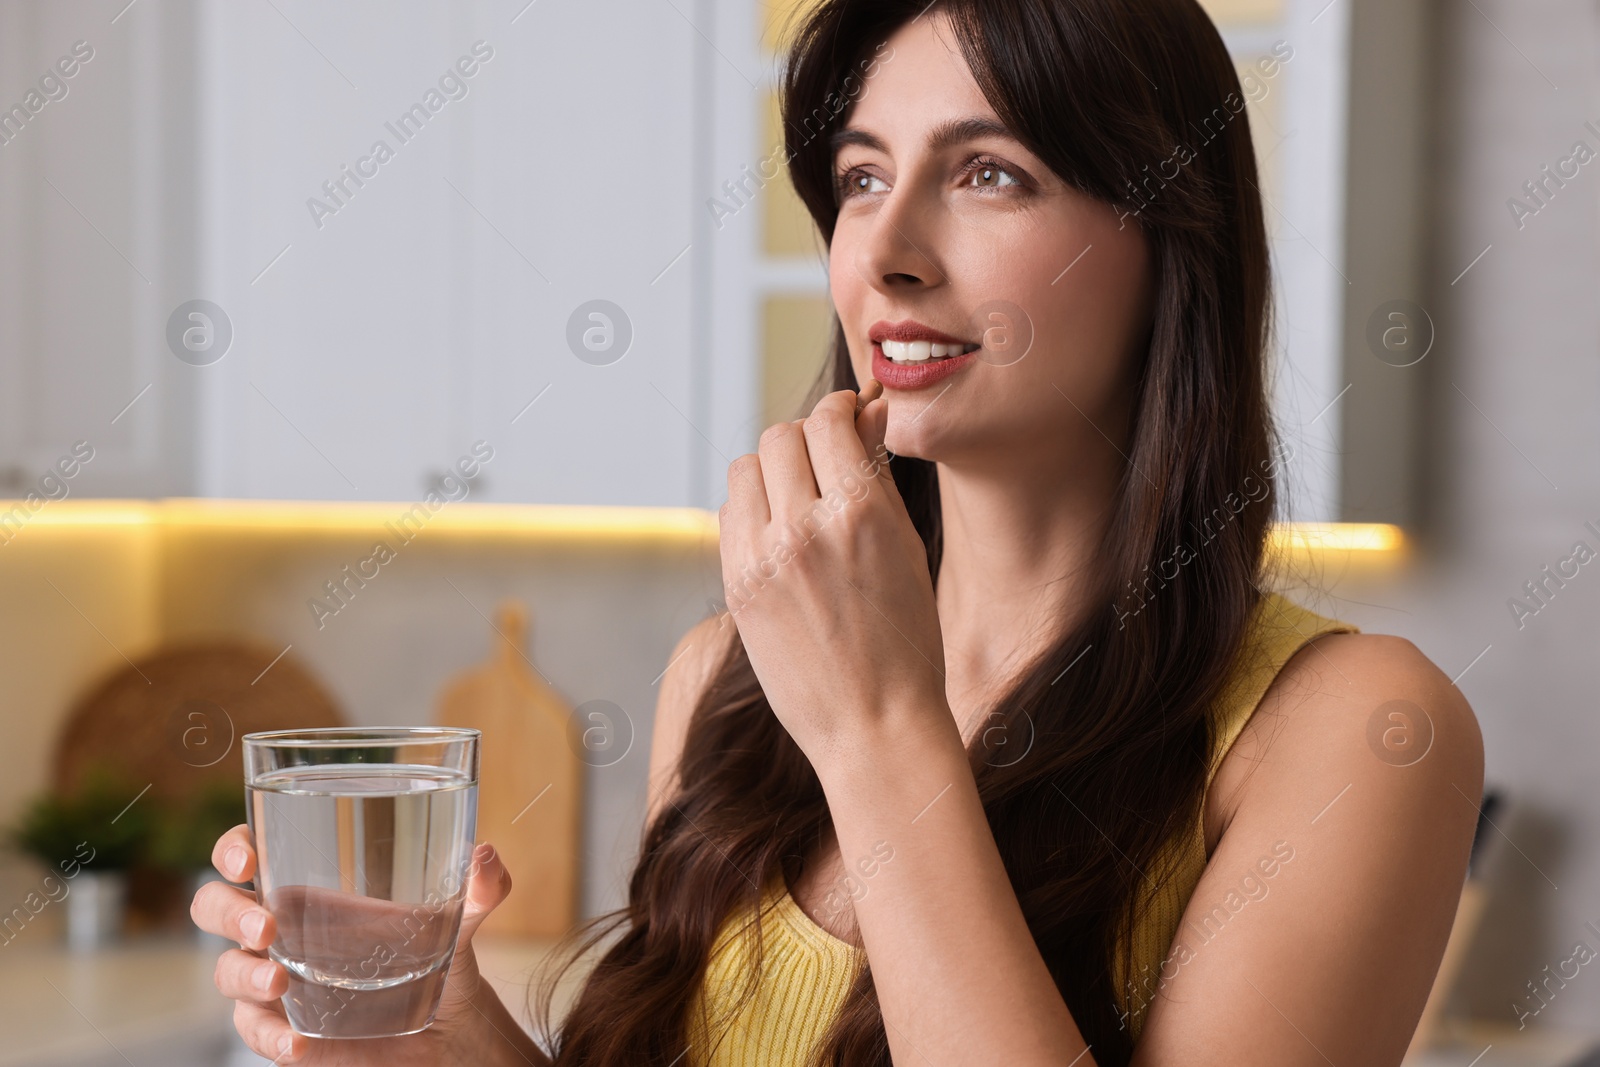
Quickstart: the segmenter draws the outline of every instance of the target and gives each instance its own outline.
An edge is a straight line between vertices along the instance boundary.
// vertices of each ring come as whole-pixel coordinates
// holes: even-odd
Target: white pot
[[[124,872],[82,870],[69,882],[70,888],[65,901],[68,948],[74,951],[91,951],[105,947],[120,939],[126,906],[127,878]]]

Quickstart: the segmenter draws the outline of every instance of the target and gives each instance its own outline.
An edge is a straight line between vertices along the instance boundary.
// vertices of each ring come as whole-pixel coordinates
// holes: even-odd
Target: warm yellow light
[[[1400,527],[1391,524],[1375,523],[1291,523],[1277,526],[1273,531],[1272,546],[1276,550],[1366,552],[1396,551],[1404,547],[1404,535]]]
[[[16,526],[140,525],[155,522],[159,516],[153,501],[105,499],[71,500],[45,500],[36,502],[36,510],[22,499],[0,499],[0,529],[10,529]]]
[[[0,518],[17,506],[26,526],[116,526],[151,525],[167,528],[227,528],[241,531],[327,533],[379,531],[408,515],[427,532],[460,535],[522,537],[579,541],[697,543],[716,542],[719,521],[714,511],[694,508],[591,506],[447,502],[432,512],[416,502],[344,502],[169,498],[158,500],[95,499],[51,501],[30,515],[20,501],[0,499]],[[1290,523],[1273,528],[1270,547],[1278,551],[1349,552],[1392,552],[1405,547],[1403,531],[1395,525],[1376,523]]]
[[[70,500],[50,502],[25,520],[25,526],[102,526],[152,524],[168,529],[227,528],[243,532],[360,533],[382,531],[388,525],[418,527],[433,535],[522,536],[538,539],[697,543],[718,537],[717,514],[696,508],[622,507],[445,502],[432,511],[418,502],[339,502],[170,498],[159,500]],[[0,500],[0,517],[16,502]]]

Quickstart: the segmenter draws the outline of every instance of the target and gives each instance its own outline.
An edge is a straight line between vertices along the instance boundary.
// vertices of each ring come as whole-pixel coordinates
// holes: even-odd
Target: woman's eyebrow
[[[1018,140],[1005,125],[992,119],[976,116],[946,121],[935,127],[928,138],[929,150],[937,151],[968,141],[988,136],[998,136],[1014,141]],[[844,145],[856,145],[887,153],[887,148],[877,136],[869,131],[858,127],[847,127],[834,132],[830,137],[830,147],[836,153]]]

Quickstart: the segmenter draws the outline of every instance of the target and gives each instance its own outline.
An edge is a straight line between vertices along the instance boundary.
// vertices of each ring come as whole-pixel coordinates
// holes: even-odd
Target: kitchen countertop
[[[0,1067],[215,1067],[267,1062],[245,1051],[232,1031],[232,1004],[218,994],[212,982],[217,955],[228,943],[202,944],[193,938],[142,939],[91,954],[75,955],[58,945],[11,944],[0,948]],[[513,1012],[527,1024],[525,1009],[528,976],[549,955],[553,942],[482,939],[478,945],[480,967]]]
[[[1510,1025],[1484,1023],[1474,1021],[1453,1025],[1449,1038],[1435,1047],[1407,1059],[1404,1067],[1596,1067],[1585,1059],[1585,1054],[1600,1048],[1600,1035],[1584,1034],[1531,1027],[1521,1031]]]
[[[57,945],[8,944],[0,949],[0,1067],[241,1067],[268,1062],[248,1052],[232,1033],[231,1004],[216,992],[212,980],[216,958],[227,942],[201,943],[192,938],[144,939],[92,954],[74,955]],[[1406,1067],[1575,1067],[1585,1052],[1600,1044],[1600,1037],[1533,1028],[1520,1032],[1511,1027],[1468,1022],[1453,1027],[1450,1043],[1408,1060]],[[485,976],[526,1027],[528,978],[549,956],[554,942],[479,938],[479,960]]]

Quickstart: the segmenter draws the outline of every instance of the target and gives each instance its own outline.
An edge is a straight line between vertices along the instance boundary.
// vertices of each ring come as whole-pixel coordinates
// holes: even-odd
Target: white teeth
[[[977,345],[955,344],[937,344],[926,341],[903,342],[886,339],[879,343],[885,357],[895,363],[916,363],[953,357],[975,349]]]

